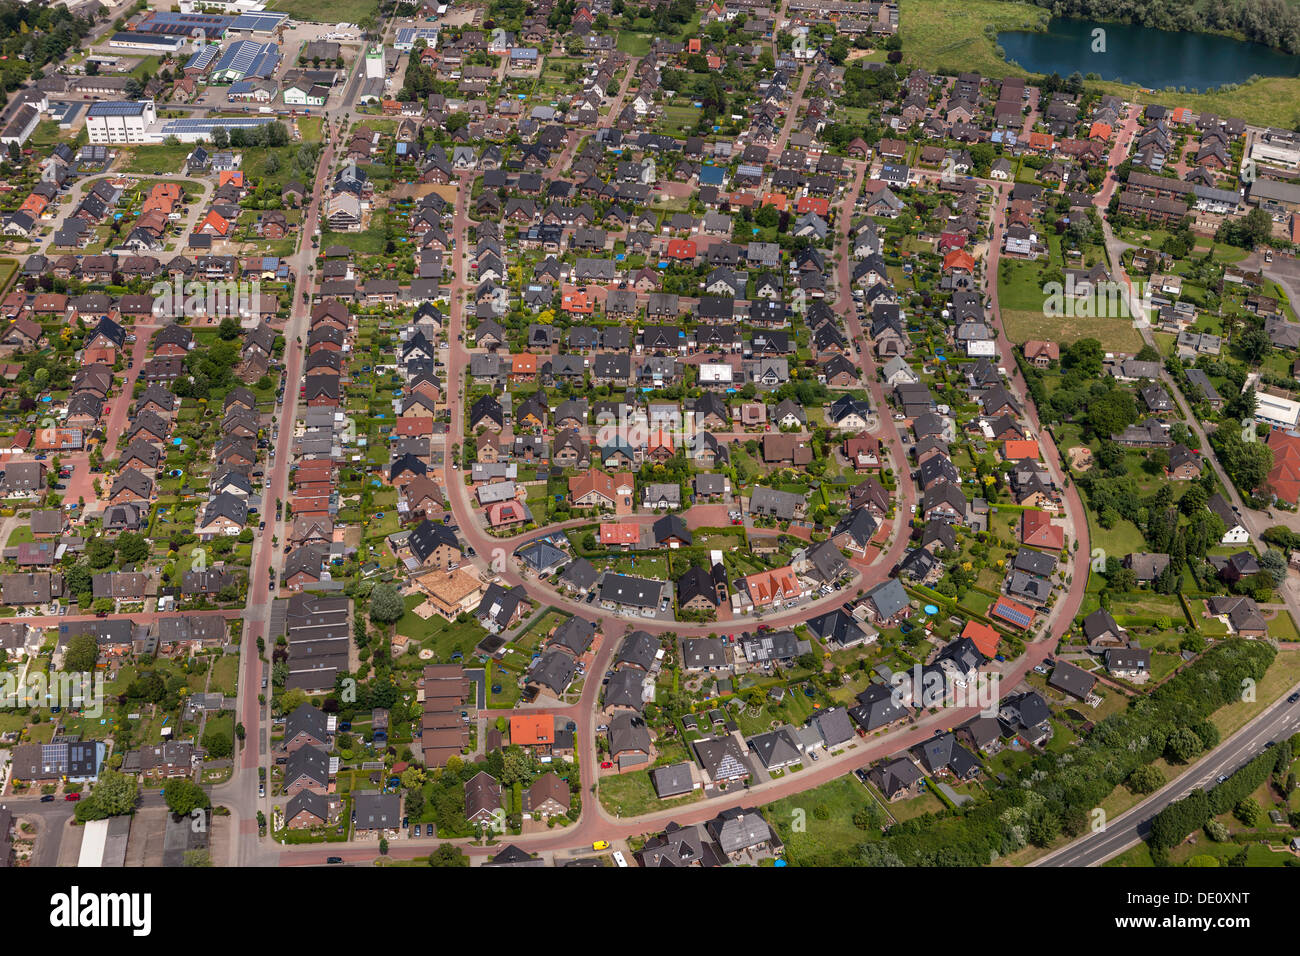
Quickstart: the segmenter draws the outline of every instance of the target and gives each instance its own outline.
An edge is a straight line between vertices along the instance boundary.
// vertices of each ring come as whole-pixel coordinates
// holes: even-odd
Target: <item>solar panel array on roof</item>
[[[180,36],[196,36],[201,34],[208,37],[221,37],[229,28],[236,18],[228,16],[201,14],[185,14],[168,11],[153,11],[144,17],[134,28],[134,32]]]
[[[1000,601],[994,607],[992,613],[1000,617],[1002,617],[1022,627],[1026,628],[1030,626],[1032,619],[1030,615],[1018,608]]]
[[[205,71],[213,62],[222,50],[219,44],[209,44],[202,47],[193,54],[185,64],[183,69]]]
[[[246,31],[260,33],[272,33],[283,21],[289,18],[287,14],[267,11],[246,13],[235,17],[229,29],[236,31]]]
[[[238,78],[267,77],[273,74],[279,59],[278,47],[271,43],[263,44],[256,41],[247,40],[237,42],[228,47],[217,62],[213,70],[213,74]]]
[[[140,115],[145,110],[145,101],[109,101],[93,103],[88,112],[88,116],[94,117],[101,116],[133,116]]]
[[[219,126],[228,129],[250,129],[273,122],[274,117],[241,118],[200,119],[180,119],[168,121],[164,126],[161,134],[164,138],[170,135],[178,135],[182,133],[207,134]]]

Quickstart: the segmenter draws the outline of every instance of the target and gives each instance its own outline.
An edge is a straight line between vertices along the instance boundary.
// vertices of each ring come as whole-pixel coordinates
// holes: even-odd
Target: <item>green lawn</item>
[[[407,613],[397,622],[397,633],[419,642],[422,648],[434,650],[433,662],[449,663],[452,654],[458,651],[467,657],[486,632],[476,621],[457,623],[435,615],[426,620],[415,614],[412,609],[424,602],[424,596],[418,594],[406,597]]]
[[[338,23],[358,23],[365,18],[374,18],[379,8],[378,0],[270,0],[267,8],[286,12],[292,17],[297,20],[331,24]]]
[[[691,794],[666,800],[660,800],[655,792],[647,770],[631,772],[603,777],[598,784],[598,795],[605,810],[616,816],[629,817],[677,807],[699,801],[702,797],[702,790],[694,790]]]
[[[785,844],[784,856],[791,865],[814,866],[852,865],[856,858],[856,846],[880,837],[879,829],[861,830],[852,820],[861,809],[879,806],[869,791],[856,777],[849,775],[762,807],[764,815]],[[880,820],[885,821],[882,810]]]
[[[237,691],[239,660],[238,654],[227,654],[218,659],[213,666],[210,687],[211,692],[219,692],[229,696],[234,696]]]
[[[1268,631],[1269,635],[1279,641],[1286,642],[1293,642],[1300,641],[1300,633],[1289,611],[1280,610],[1274,619],[1268,622]]]

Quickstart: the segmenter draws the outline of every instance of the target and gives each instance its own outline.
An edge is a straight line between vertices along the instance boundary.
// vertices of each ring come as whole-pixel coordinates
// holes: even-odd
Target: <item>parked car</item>
[[[610,848],[610,842],[603,840],[598,840],[593,842],[592,847],[594,851],[602,851]]]
[[[343,859],[341,857],[333,856],[327,858],[326,863],[329,864],[339,864],[343,863]]]
[[[78,802],[81,798],[81,793],[70,793],[65,795],[65,801],[72,802]]]
[[[40,798],[40,802],[44,803],[48,802],[52,802],[56,799],[53,794],[44,795]]]

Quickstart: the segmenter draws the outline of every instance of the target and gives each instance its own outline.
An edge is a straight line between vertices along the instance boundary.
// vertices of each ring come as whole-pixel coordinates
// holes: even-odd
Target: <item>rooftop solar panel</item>
[[[1024,627],[1028,627],[1031,622],[1031,617],[1024,612],[1017,608],[1009,606],[999,601],[994,608],[994,613]]]
[[[184,65],[185,70],[191,69],[204,70],[211,65],[221,51],[220,44],[209,44],[202,47],[194,53]]]
[[[89,116],[133,116],[141,114],[146,106],[144,101],[109,101],[107,102],[97,102],[92,105],[88,113]]]
[[[218,127],[229,129],[238,128],[252,128],[276,121],[273,117],[241,117],[237,118],[191,119],[170,120],[164,126],[162,132],[163,136],[184,132],[202,133]]]
[[[255,12],[242,14],[236,17],[230,27],[232,30],[270,33],[274,31],[280,23],[287,19],[288,14],[271,12]]]

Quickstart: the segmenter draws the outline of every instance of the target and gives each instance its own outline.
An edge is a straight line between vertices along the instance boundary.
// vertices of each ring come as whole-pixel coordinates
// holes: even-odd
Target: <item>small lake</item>
[[[1046,32],[1002,32],[996,37],[1007,59],[1031,73],[1068,75],[1095,73],[1105,80],[1136,84],[1149,89],[1180,88],[1201,91],[1247,80],[1251,76],[1300,76],[1300,55],[1288,54],[1257,43],[1206,34],[1164,31],[1135,25],[1055,18],[1051,19]],[[1105,52],[1094,52],[1094,30],[1104,30]]]

